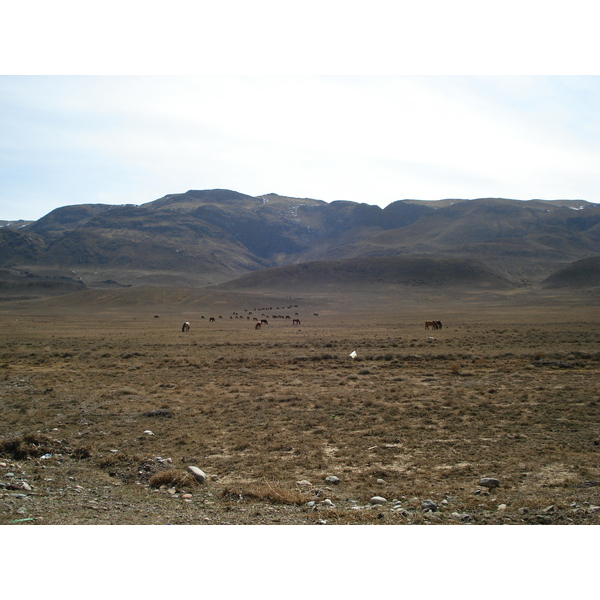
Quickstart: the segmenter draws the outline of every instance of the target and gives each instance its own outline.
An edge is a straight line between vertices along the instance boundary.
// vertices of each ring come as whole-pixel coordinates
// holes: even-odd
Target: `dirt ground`
[[[381,524],[600,524],[600,313],[593,298],[574,294],[405,294],[397,290],[388,293],[299,297],[195,297],[184,291],[168,300],[125,301],[126,295],[8,302],[0,306],[0,525],[167,524]],[[207,475],[201,485],[186,470],[195,465]],[[425,329],[424,320],[441,320],[442,330]],[[481,486],[483,477],[497,479],[499,487]],[[257,331],[254,318],[269,320]],[[184,320],[192,324],[189,332],[180,331]]]

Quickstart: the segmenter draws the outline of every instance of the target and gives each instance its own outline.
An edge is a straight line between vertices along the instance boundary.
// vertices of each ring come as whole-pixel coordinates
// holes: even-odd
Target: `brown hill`
[[[572,288],[576,289],[600,287],[600,256],[595,256],[577,261],[558,271],[543,281],[543,286],[549,288]]]
[[[0,269],[0,300],[30,299],[47,296],[67,294],[72,292],[84,290],[86,287],[82,281],[67,277],[50,277],[35,275],[31,273],[22,272],[10,269]]]
[[[400,286],[457,287],[467,286],[472,289],[508,289],[514,287],[513,283],[490,269],[483,263],[478,260],[431,257],[397,257],[360,258],[331,261],[318,261],[287,266],[266,268],[216,286],[216,289],[244,291],[255,290],[272,290],[293,292],[302,289],[318,290],[330,286],[342,287],[346,286],[355,289],[377,286]]]

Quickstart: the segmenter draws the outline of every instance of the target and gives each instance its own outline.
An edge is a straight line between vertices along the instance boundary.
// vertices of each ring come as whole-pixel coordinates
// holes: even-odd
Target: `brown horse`
[[[182,332],[186,332],[190,330],[190,324],[189,322],[185,322],[182,326]]]
[[[256,322],[255,326],[255,330],[257,330],[261,329],[262,325],[262,323],[260,322]]]
[[[438,328],[438,322],[436,321],[425,321],[425,329],[429,329],[430,326],[432,329],[437,330]]]

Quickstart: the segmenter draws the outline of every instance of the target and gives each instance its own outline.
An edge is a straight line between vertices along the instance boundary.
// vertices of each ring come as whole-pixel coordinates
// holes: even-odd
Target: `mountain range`
[[[291,285],[295,282],[386,283],[409,285],[476,285],[494,287],[539,285],[597,287],[600,267],[600,205],[581,200],[516,200],[497,198],[396,201],[383,208],[365,203],[296,198],[271,194],[252,196],[230,190],[216,189],[174,194],[140,205],[83,204],[58,208],[36,221],[0,222],[0,291],[9,295],[33,286],[60,293],[83,287],[116,287],[146,285],[205,286],[216,284],[241,287]]]

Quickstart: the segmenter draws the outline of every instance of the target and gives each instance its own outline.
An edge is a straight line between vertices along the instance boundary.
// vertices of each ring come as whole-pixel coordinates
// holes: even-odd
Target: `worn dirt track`
[[[597,304],[586,294],[417,292],[385,291],[289,297],[196,295],[185,290],[146,298],[127,292],[2,303],[0,307],[0,477],[0,524],[592,524],[600,524],[600,354]],[[199,466],[208,477],[202,486],[185,474],[188,465]],[[497,478],[501,486],[489,490],[479,484],[482,477]],[[425,330],[424,320],[442,320],[442,330]],[[270,323],[255,331],[253,318],[266,318]],[[438,509],[424,512],[422,502],[432,500]],[[184,320],[192,323],[189,333],[180,331]],[[327,476],[339,477],[338,485],[326,482]]]

